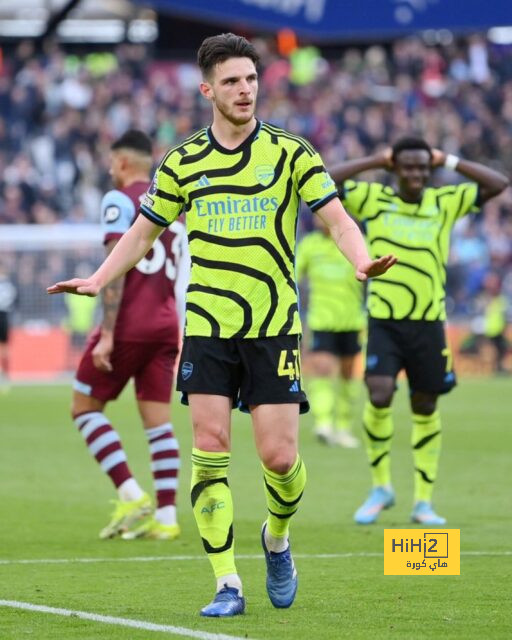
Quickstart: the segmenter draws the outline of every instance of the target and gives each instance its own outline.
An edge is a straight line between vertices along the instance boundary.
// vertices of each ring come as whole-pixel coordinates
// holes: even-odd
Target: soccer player
[[[408,137],[400,140],[391,148],[377,154],[341,164],[333,168],[331,174],[340,188],[342,201],[353,216],[363,224],[371,254],[375,258],[392,250],[399,260],[392,274],[369,283],[367,302],[369,321],[365,379],[369,395],[363,417],[366,448],[371,470],[373,487],[368,498],[356,512],[354,518],[358,524],[374,523],[382,510],[391,507],[395,501],[390,472],[390,454],[393,431],[391,408],[398,373],[404,369],[408,379],[412,414],[412,442],[415,482],[412,521],[427,525],[442,525],[447,521],[433,510],[432,497],[441,447],[441,422],[437,406],[438,396],[450,391],[456,383],[451,356],[444,333],[446,264],[449,251],[450,232],[456,221],[466,214],[477,211],[484,202],[503,191],[508,185],[507,177],[489,168],[430,147],[423,139]],[[433,169],[441,166],[457,171],[469,181],[434,188],[427,185]],[[392,171],[396,180],[396,187],[349,179],[359,173],[371,169],[386,169]]]
[[[170,419],[170,402],[175,360],[178,352],[179,328],[175,297],[177,270],[186,267],[187,256],[185,226],[178,221],[174,221],[124,276],[117,277],[103,288],[103,318],[101,324],[92,334],[78,366],[73,386],[72,416],[90,452],[117,489],[118,497],[111,521],[100,533],[102,540],[119,536],[129,539],[138,537],[171,540],[179,536],[175,502],[180,461],[178,445]],[[144,132],[130,129],[112,145],[110,172],[115,189],[106,193],[101,204],[101,223],[107,256],[137,219],[140,202],[149,185],[152,162],[151,142]],[[118,434],[104,414],[105,404],[117,398],[132,376],[135,383],[135,393],[150,452],[156,499],[156,511],[148,494],[144,492],[132,474]]]
[[[9,317],[17,296],[17,290],[10,278],[6,267],[0,263],[0,391],[8,392],[9,386]]]
[[[506,334],[507,328],[507,320],[508,302],[506,297],[502,292],[502,285],[500,275],[495,272],[489,272],[484,281],[484,291],[482,296],[484,307],[484,335],[494,349],[494,358],[493,369],[496,374],[508,374],[509,372],[504,364],[508,349],[508,342]]]
[[[308,404],[300,383],[299,338],[301,331],[294,274],[295,232],[300,197],[326,221],[335,242],[355,267],[356,278],[363,280],[384,273],[394,262],[392,255],[370,261],[360,230],[343,209],[334,184],[317,153],[306,140],[254,118],[258,86],[257,51],[245,38],[228,33],[205,39],[198,52],[198,61],[203,77],[199,90],[213,107],[213,124],[195,133],[165,156],[143,201],[139,217],[99,269],[88,280],[75,279],[48,287],[49,293],[67,292],[93,295],[129,268],[147,249],[157,236],[184,210],[192,260],[191,280],[187,292],[186,330],[177,383],[190,407],[194,433],[191,500],[200,535],[217,579],[217,592],[212,602],[201,610],[202,616],[234,616],[244,612],[245,600],[234,557],[233,503],[227,477],[230,454],[230,417],[233,406],[250,411],[256,447],[262,465],[268,512],[261,537],[267,565],[267,592],[274,607],[290,607],[296,595],[297,578],[288,540],[289,520],[297,510],[306,482],[306,468],[298,452],[299,410],[306,410]]]
[[[357,400],[357,381],[355,377],[356,356],[360,351],[360,333],[364,325],[363,298],[363,285],[355,278],[353,266],[338,250],[330,237],[329,230],[320,218],[316,217],[314,221],[316,230],[306,235],[297,246],[296,272],[298,280],[306,276],[309,283],[309,296],[307,321],[312,334],[312,342],[310,358],[311,376],[307,389],[314,420],[314,433],[321,442],[354,449],[360,444],[352,432],[355,404]],[[337,387],[336,380],[339,376],[341,384]]]

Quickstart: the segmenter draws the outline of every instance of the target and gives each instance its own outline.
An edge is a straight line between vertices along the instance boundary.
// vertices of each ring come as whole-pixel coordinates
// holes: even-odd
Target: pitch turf
[[[369,478],[363,452],[324,448],[311,438],[309,416],[302,419],[302,453],[307,465],[309,482],[300,510],[292,525],[292,540],[299,576],[299,593],[291,610],[273,610],[264,591],[264,563],[259,545],[259,533],[265,510],[260,469],[254,451],[248,417],[234,413],[231,485],[234,492],[236,549],[248,604],[246,616],[225,620],[205,620],[196,613],[213,595],[214,583],[202,549],[189,506],[190,434],[187,410],[175,402],[173,419],[183,452],[179,509],[182,537],[175,542],[100,541],[96,535],[107,520],[113,491],[85,448],[68,417],[69,388],[62,386],[16,387],[0,398],[0,599],[132,619],[185,628],[207,639],[206,633],[261,640],[408,638],[512,638],[511,588],[512,582],[511,491],[512,387],[509,379],[463,381],[441,404],[444,428],[444,448],[435,503],[439,513],[448,517],[448,527],[461,529],[461,576],[387,577],[383,575],[383,528],[407,528],[412,496],[412,464],[409,443],[410,429],[404,388],[399,391],[394,412],[396,431],[392,463],[398,505],[383,514],[377,526],[359,527],[352,523],[352,513],[366,495]],[[92,621],[0,606],[0,639],[138,639],[173,637],[171,633],[132,629]],[[147,449],[129,389],[108,413],[120,432],[133,470],[143,486],[151,489]]]

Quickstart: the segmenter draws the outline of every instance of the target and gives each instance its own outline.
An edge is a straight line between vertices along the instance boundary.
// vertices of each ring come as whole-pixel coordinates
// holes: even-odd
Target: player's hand
[[[361,281],[365,281],[370,278],[376,277],[383,274],[397,262],[397,258],[392,255],[387,255],[360,265],[356,270],[356,278]]]
[[[432,153],[431,166],[434,168],[438,167],[443,166],[446,160],[446,154],[442,151],[436,148],[432,148]]]
[[[79,295],[83,295],[91,297],[97,296],[101,289],[101,287],[90,279],[73,278],[72,280],[58,282],[47,288],[47,293],[50,294],[69,293]]]
[[[379,166],[389,171],[393,169],[392,151],[392,147],[388,147],[383,150],[377,154],[378,162]]]
[[[109,372],[113,371],[113,367],[110,358],[113,348],[113,335],[102,334],[98,342],[92,350],[92,357],[94,366],[99,370],[105,372]]]

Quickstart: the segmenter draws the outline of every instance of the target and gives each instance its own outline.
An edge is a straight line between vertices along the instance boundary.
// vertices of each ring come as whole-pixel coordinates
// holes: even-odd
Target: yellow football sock
[[[289,471],[282,475],[269,470],[263,466],[264,474],[264,482],[268,511],[267,527],[270,535],[277,538],[288,536],[289,522],[292,515],[296,512],[305,487],[307,475],[305,466],[301,458],[297,455],[297,460]]]
[[[334,380],[330,377],[316,377],[310,379],[308,385],[308,397],[312,414],[314,419],[314,423],[316,427],[320,426],[323,427],[333,425],[333,415],[335,400]]]
[[[351,379],[348,380],[342,379],[338,391],[336,407],[336,420],[335,425],[338,430],[347,430],[352,431],[354,423],[355,410],[359,393],[359,381]]]
[[[371,468],[372,480],[373,486],[386,486],[391,484],[390,459],[391,442],[393,434],[393,423],[392,419],[391,408],[376,408],[368,400],[365,405],[363,416],[364,436],[365,445],[368,458]]]
[[[206,551],[214,571],[216,578],[231,574],[237,574],[234,557],[233,514],[233,505],[231,492],[227,480],[227,471],[230,459],[230,453],[226,452],[218,453],[202,451],[194,447],[192,454],[191,498],[194,516]]]
[[[441,422],[439,412],[435,411],[434,413],[428,416],[424,415],[413,414],[413,425],[411,442],[413,449],[413,455],[415,470],[414,497],[415,501],[431,501],[434,484],[437,476],[437,472],[441,448],[442,437],[441,430]]]

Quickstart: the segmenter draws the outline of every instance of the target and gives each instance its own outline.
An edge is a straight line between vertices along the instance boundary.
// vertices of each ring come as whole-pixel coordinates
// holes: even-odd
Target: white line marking
[[[146,556],[122,557],[114,558],[110,557],[86,558],[70,558],[26,559],[0,559],[0,565],[23,564],[81,564],[107,563],[126,562],[147,562],[170,561],[185,561],[204,560],[207,556]]]
[[[73,558],[19,559],[0,559],[0,565],[23,565],[46,564],[83,564],[136,562],[193,561],[204,561],[207,559],[206,555],[195,556],[191,555],[177,555],[175,556],[144,556],[122,557]],[[377,557],[383,557],[383,552],[348,552],[346,553],[322,554],[293,554],[295,559],[330,559],[360,558]],[[481,557],[488,556],[503,557],[512,556],[512,550],[505,550],[503,551],[462,551],[460,556],[466,556]],[[259,560],[263,559],[263,554],[242,555],[236,555],[236,559],[247,560]]]
[[[34,604],[25,602],[0,599],[0,607],[14,608],[41,613],[47,613],[69,617],[73,617],[107,624],[158,632],[166,632],[175,635],[196,638],[203,640],[246,640],[246,638],[241,638],[236,636],[205,632],[198,630],[194,630],[183,627],[178,627],[170,625],[157,624],[144,621],[103,615],[80,611]]]

